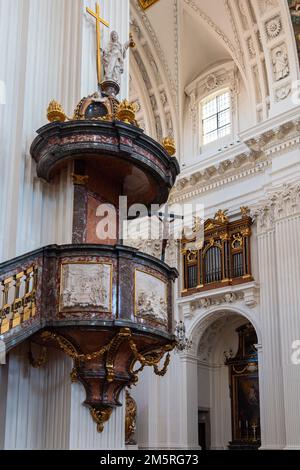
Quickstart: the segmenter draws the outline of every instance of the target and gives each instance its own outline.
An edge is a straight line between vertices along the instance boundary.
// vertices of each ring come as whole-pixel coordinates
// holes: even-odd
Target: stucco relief
[[[168,103],[166,92],[164,90],[160,92],[161,101],[163,106],[166,106]]]
[[[286,218],[300,214],[300,185],[296,183],[294,184],[285,184],[279,187],[269,191],[266,195],[266,199],[262,201],[252,208],[251,215],[257,222],[258,234],[264,233],[270,230],[274,229],[275,223]]]
[[[254,44],[253,39],[252,37],[249,37],[247,41],[247,44],[249,53],[251,60],[254,56],[255,57],[256,52]]]
[[[275,90],[275,98],[277,102],[283,100],[287,98],[291,92],[291,85],[290,83],[286,85]]]
[[[275,16],[277,17],[272,18],[266,22],[265,26],[266,30],[267,36],[269,39],[272,39],[276,37],[281,33],[282,29],[281,20],[280,16]]]
[[[110,264],[98,263],[67,263],[62,265],[61,270],[60,305],[60,311],[70,311],[88,308],[109,312],[111,309],[111,283],[112,267]]]
[[[261,13],[263,14],[267,11],[278,6],[278,0],[259,0],[258,3],[259,8]]]
[[[142,318],[149,318],[166,324],[168,319],[167,304],[167,284],[160,279],[144,271],[136,270],[135,277],[135,315]]]
[[[289,66],[287,50],[286,46],[284,43],[272,49],[272,59],[274,78],[277,81],[281,80],[289,75]]]

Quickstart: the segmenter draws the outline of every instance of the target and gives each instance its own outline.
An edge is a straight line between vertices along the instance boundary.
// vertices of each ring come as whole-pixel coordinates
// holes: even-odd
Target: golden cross
[[[98,83],[102,82],[101,81],[101,58],[100,37],[100,25],[101,23],[106,26],[109,27],[109,23],[100,17],[100,8],[99,3],[95,3],[95,12],[90,9],[87,6],[86,11],[96,19],[96,39],[97,61],[97,71]]]

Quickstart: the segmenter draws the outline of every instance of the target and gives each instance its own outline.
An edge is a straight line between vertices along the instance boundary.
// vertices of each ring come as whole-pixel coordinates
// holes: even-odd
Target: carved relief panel
[[[108,263],[84,262],[68,262],[61,265],[61,278],[60,289],[59,312],[81,312],[82,310],[91,309],[101,312],[111,312],[112,286],[112,265]]]
[[[160,323],[167,324],[168,319],[167,302],[167,284],[159,278],[147,272],[136,269],[135,272],[135,314],[136,316],[146,320],[150,319]]]

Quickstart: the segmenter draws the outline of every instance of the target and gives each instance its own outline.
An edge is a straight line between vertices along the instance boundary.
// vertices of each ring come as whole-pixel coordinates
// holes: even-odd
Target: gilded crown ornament
[[[128,124],[132,124],[136,125],[135,115],[136,109],[134,103],[130,103],[129,101],[125,99],[120,103],[116,114],[116,118],[121,121],[123,121]]]
[[[64,122],[67,118],[66,114],[64,112],[62,105],[58,102],[54,100],[52,100],[49,104],[47,110],[47,119],[51,122]]]
[[[214,219],[218,222],[224,223],[228,222],[228,216],[226,215],[228,211],[228,209],[222,210],[223,209],[219,209],[216,213]]]
[[[165,149],[170,156],[174,156],[176,151],[176,148],[174,139],[171,137],[165,137],[162,142],[162,144]]]
[[[242,217],[243,218],[248,217],[250,212],[250,211],[249,207],[245,206],[241,206],[240,209]]]

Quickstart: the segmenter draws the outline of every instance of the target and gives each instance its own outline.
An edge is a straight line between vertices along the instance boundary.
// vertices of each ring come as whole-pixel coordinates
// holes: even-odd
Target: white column
[[[164,381],[165,386],[165,378],[160,378],[155,375],[152,368],[147,367],[139,375],[139,380],[135,387],[132,388],[132,395],[137,404],[137,442],[139,448],[152,448],[167,447],[167,437],[166,433],[167,427],[166,408],[164,408],[166,395],[167,391],[163,385],[162,389],[159,382]]]
[[[0,414],[0,450],[4,448],[5,434],[6,409],[7,397],[7,392],[8,370],[8,365],[6,364],[0,364],[0,395],[1,399]]]
[[[279,220],[276,221],[276,244],[278,275],[278,293],[280,320],[282,365],[283,369],[284,397],[286,438],[286,449],[300,449],[300,365],[293,364],[291,357],[293,352],[292,347],[293,340],[300,340],[300,291],[299,287],[300,269],[300,248],[299,244],[300,222],[300,214],[299,195],[297,202],[292,201],[292,196],[288,195],[280,209],[279,214]]]
[[[181,437],[183,446],[190,449],[199,449],[198,438],[198,402],[197,355],[190,353],[186,353],[181,356],[182,374],[181,378],[182,382],[182,400],[181,404],[182,414],[181,413],[182,419],[181,423],[182,429],[182,435]]]
[[[114,449],[125,449],[125,405],[124,392],[121,393],[120,400],[124,405],[114,409],[109,420],[104,423],[104,429],[102,433],[97,433],[97,425],[92,419],[89,409],[81,404],[85,399],[85,391],[83,386],[79,383],[72,384],[70,414],[70,434],[69,449],[76,450],[83,449],[87,450]]]
[[[0,201],[1,205],[0,222],[2,229],[0,235],[0,260],[7,259],[44,245],[52,243],[71,243],[72,221],[73,187],[71,179],[72,165],[67,168],[49,184],[36,178],[35,165],[29,153],[30,145],[36,135],[35,131],[47,123],[46,112],[49,101],[55,99],[62,104],[67,115],[71,116],[80,98],[97,91],[95,20],[85,12],[86,5],[95,10],[95,0],[16,0],[12,2],[0,0],[0,81],[4,82],[6,90],[6,104],[0,104],[0,136],[1,148]],[[108,31],[103,25],[102,32],[105,47],[112,28],[117,30],[122,43],[127,42],[129,35],[129,0],[99,0],[103,17],[110,22],[111,27]],[[127,58],[121,86],[121,98],[128,97],[128,59]]]
[[[222,364],[210,366],[211,386],[211,449],[223,450],[227,450],[229,442],[232,440],[231,423],[231,405],[229,389],[229,385],[228,366]]]
[[[171,361],[165,376],[159,377],[155,375],[152,368],[146,367],[139,377],[139,380],[136,386],[132,388],[131,393],[137,404],[137,442],[139,448],[183,449],[187,448],[186,441],[187,443],[186,431],[181,427],[185,426],[186,420],[182,389],[183,389],[182,368],[180,357],[176,354],[172,352]]]
[[[28,344],[24,343],[10,354],[7,386],[5,379],[5,371],[0,370],[1,376],[0,389],[4,398],[2,402],[0,417],[0,440],[3,436],[4,449],[125,449],[125,406],[120,407],[113,410],[110,420],[104,424],[104,429],[103,433],[98,433],[96,424],[93,420],[87,407],[81,405],[85,398],[85,389],[80,383],[71,384],[70,373],[72,366],[72,361],[61,352],[49,349],[47,365],[35,370],[28,362]],[[2,423],[5,419],[5,431],[1,433]],[[124,402],[124,394],[122,393],[119,401]],[[5,397],[7,402],[5,407]]]
[[[282,365],[281,358],[281,345],[278,301],[275,238],[274,228],[272,224],[272,214],[268,213],[262,213],[258,221],[258,251],[259,271],[260,293],[260,322],[262,339],[258,349],[260,404],[261,436],[261,449],[282,449],[285,444],[285,433],[284,410]]]
[[[29,365],[28,356],[28,344],[24,343],[9,354],[9,363],[7,393],[5,437],[4,449],[42,449],[44,444],[45,429],[43,425],[45,417],[45,410],[44,393],[47,376],[44,368],[39,369],[34,369]]]
[[[72,49],[76,35],[76,29],[70,35],[72,17],[76,23],[76,14],[78,10],[78,0],[54,0],[50,2],[46,0],[18,0],[14,2],[0,1],[0,40],[2,45],[0,53],[1,70],[0,77],[6,84],[6,104],[0,106],[1,176],[0,192],[2,210],[0,223],[3,228],[1,232],[3,237],[0,241],[0,258],[8,259],[42,245],[55,242],[62,243],[71,241],[72,189],[70,171],[65,171],[50,185],[36,179],[35,166],[29,153],[30,145],[37,129],[46,123],[46,111],[49,101],[54,98],[63,102],[67,110],[79,98],[78,87],[74,78],[77,74],[77,63],[76,56]]]
[[[260,358],[260,379],[262,422],[262,438],[263,448],[277,448],[300,449],[300,366],[292,363],[292,345],[294,341],[300,339],[300,296],[299,285],[300,263],[299,233],[300,229],[300,188],[298,184],[289,184],[272,191],[267,200],[262,202],[257,210],[259,234],[259,253],[261,296],[262,348],[259,352]]]
[[[165,378],[166,386],[163,390],[163,382],[161,382],[160,396],[164,396],[164,406],[167,407],[167,418],[168,440],[168,448],[175,449],[185,448],[183,441],[182,428],[182,423],[185,418],[185,413],[183,405],[183,390],[182,367],[182,363],[179,354],[174,352],[171,357],[171,362]]]

